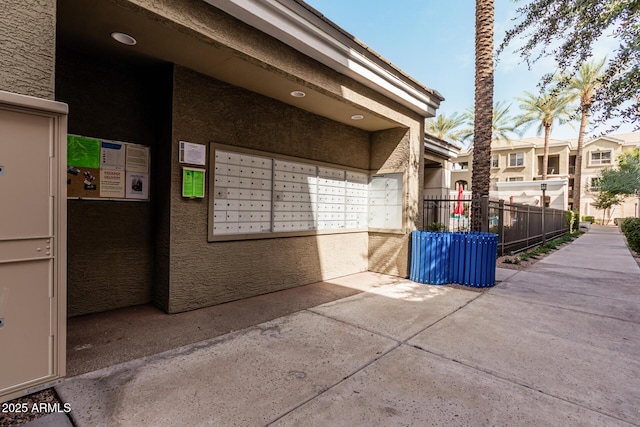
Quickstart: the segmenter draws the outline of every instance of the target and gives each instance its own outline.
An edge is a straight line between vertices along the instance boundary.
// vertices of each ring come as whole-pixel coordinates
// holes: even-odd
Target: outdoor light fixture
[[[293,91],[289,94],[294,97],[301,98],[306,96],[306,93],[301,91]]]
[[[365,117],[363,115],[357,114],[356,115],[352,115],[351,118],[353,120],[361,120]]]
[[[132,46],[137,44],[137,40],[132,36],[128,34],[120,32],[113,32],[112,34],[111,32],[111,37],[115,40],[125,45]]]
[[[540,189],[543,191],[545,191],[547,188],[547,184],[545,183],[541,183],[540,185]]]

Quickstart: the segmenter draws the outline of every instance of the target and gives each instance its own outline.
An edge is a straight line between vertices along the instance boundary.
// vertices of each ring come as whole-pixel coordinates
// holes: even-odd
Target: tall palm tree
[[[425,132],[440,139],[449,141],[450,142],[460,141],[464,132],[460,127],[466,122],[464,116],[454,113],[447,117],[443,114],[439,114],[436,118],[430,118],[425,121]]]
[[[568,93],[552,91],[537,96],[529,92],[525,92],[525,97],[515,99],[521,102],[520,108],[524,112],[516,118],[516,126],[522,126],[524,130],[528,129],[531,125],[538,124],[537,131],[538,135],[544,131],[544,142],[542,180],[546,180],[547,176],[549,148],[549,142],[552,126],[555,122],[562,124],[570,120],[570,107],[571,97]]]
[[[494,0],[476,0],[475,21],[475,97],[474,134],[472,185],[472,196],[478,199],[482,196],[488,196],[490,188],[490,169],[492,126],[494,78],[494,46],[493,42],[494,24]],[[476,231],[482,231],[482,224],[488,224],[488,218],[483,218],[479,215],[472,215],[472,229]]]
[[[582,189],[581,180],[581,175],[583,159],[584,136],[589,117],[590,110],[594,95],[595,90],[600,86],[603,75],[603,69],[606,57],[598,62],[591,61],[583,64],[576,75],[569,80],[569,90],[573,92],[580,100],[580,108],[581,118],[577,146],[577,151],[575,164],[573,198],[573,208],[578,211],[578,218],[580,218],[581,193]]]
[[[513,134],[518,134],[513,118],[509,114],[511,104],[507,105],[505,101],[498,101],[493,104],[492,121],[492,141],[503,141],[507,142],[511,140],[510,136]],[[475,119],[475,113],[473,108],[470,108],[463,114],[469,127],[464,130],[463,140],[473,140],[473,127]]]

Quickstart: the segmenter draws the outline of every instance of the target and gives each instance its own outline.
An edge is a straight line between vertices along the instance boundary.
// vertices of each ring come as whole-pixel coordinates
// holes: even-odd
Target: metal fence
[[[515,253],[531,248],[568,232],[569,228],[566,211],[514,203],[508,203],[503,200],[490,200],[486,198],[479,199],[463,198],[459,199],[455,197],[447,198],[440,197],[424,199],[424,215],[423,230],[434,231],[471,231],[471,221],[476,214],[489,219],[482,224],[482,230],[498,234],[498,256]]]

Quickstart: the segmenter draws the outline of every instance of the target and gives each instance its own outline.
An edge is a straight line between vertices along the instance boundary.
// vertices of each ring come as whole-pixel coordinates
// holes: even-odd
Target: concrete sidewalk
[[[62,399],[72,405],[71,415],[77,426],[246,425],[310,426],[467,425],[640,425],[640,271],[616,228],[594,227],[585,236],[521,272],[499,271],[504,281],[490,291],[480,292],[456,288],[421,285],[405,280],[384,282],[367,272],[334,281],[335,286],[361,288],[362,292],[218,337],[72,377],[56,389]]]

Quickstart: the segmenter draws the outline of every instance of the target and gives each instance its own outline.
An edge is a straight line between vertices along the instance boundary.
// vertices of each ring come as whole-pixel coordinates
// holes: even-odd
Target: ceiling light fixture
[[[351,118],[353,120],[361,120],[365,117],[363,115],[357,114],[356,115],[352,115]]]
[[[111,37],[118,42],[128,46],[132,46],[137,44],[137,40],[132,36],[128,34],[120,32],[113,32],[112,34],[111,32]]]
[[[306,93],[301,91],[293,91],[289,94],[294,97],[301,98],[306,96]]]

